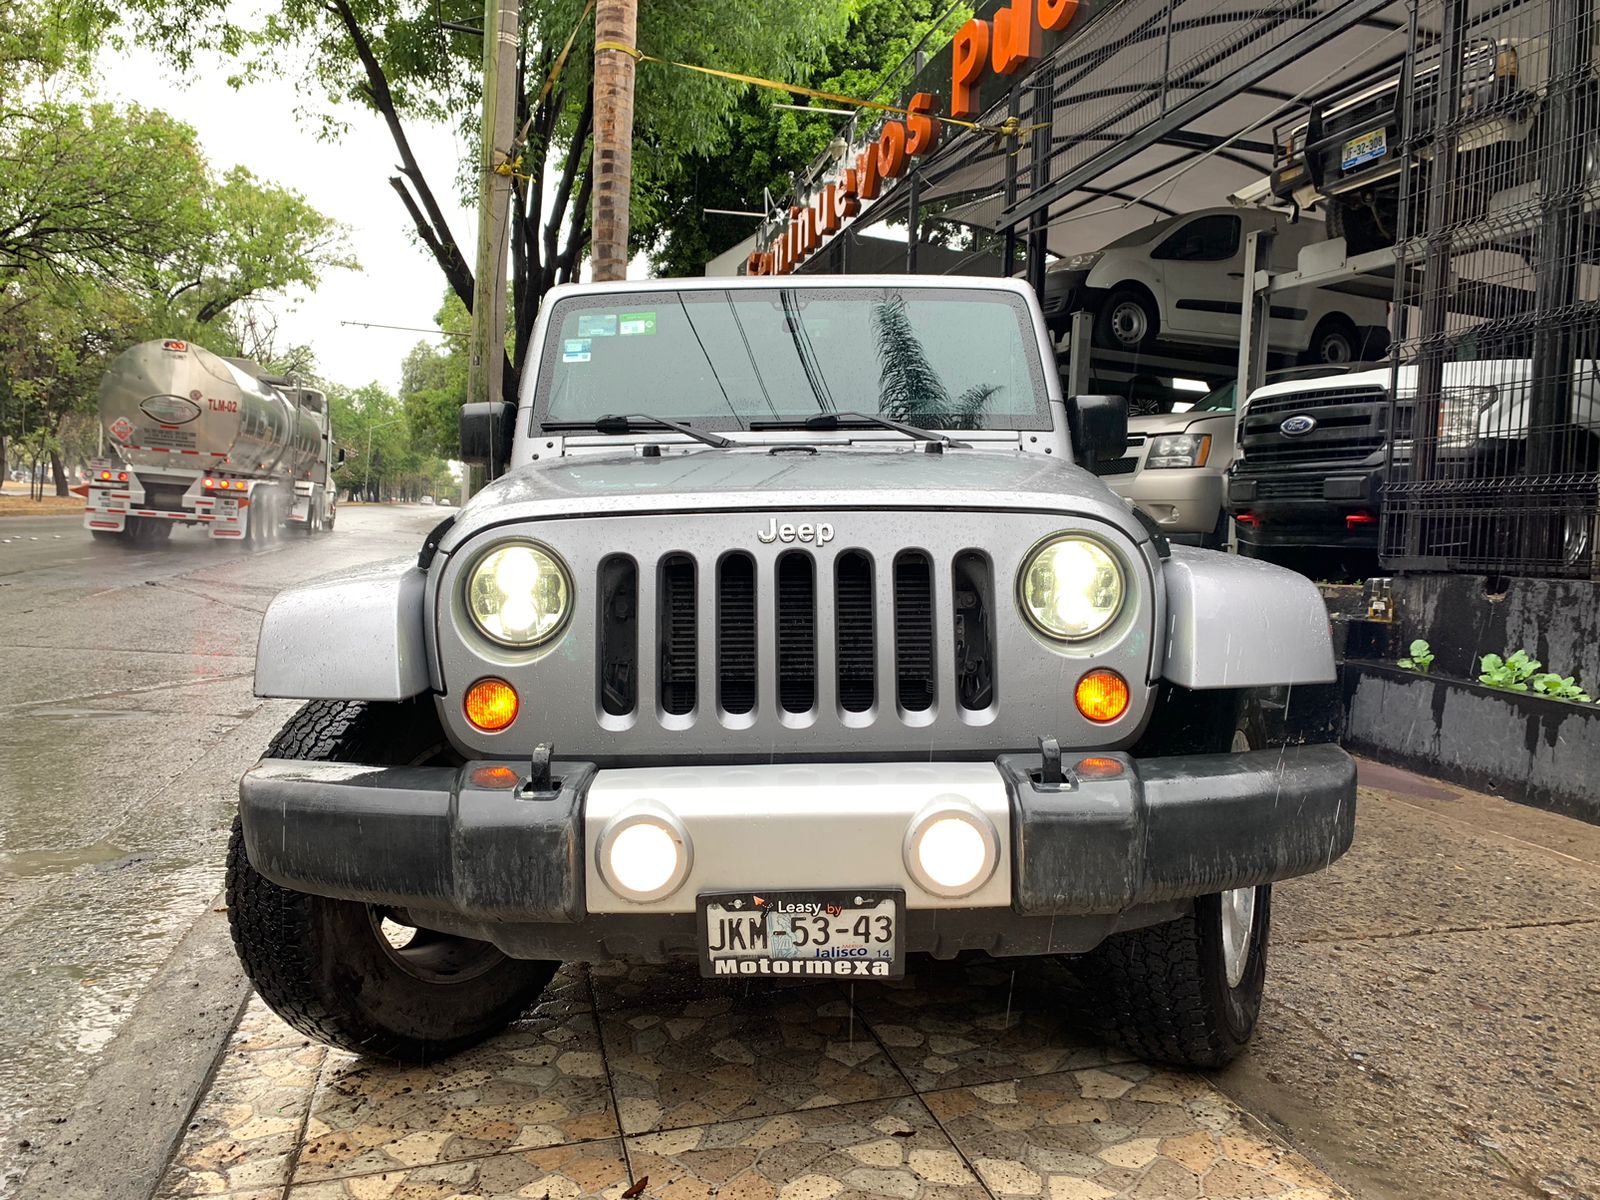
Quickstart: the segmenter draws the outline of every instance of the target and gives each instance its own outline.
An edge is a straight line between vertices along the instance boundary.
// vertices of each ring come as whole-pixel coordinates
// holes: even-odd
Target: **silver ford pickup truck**
[[[309,700],[245,777],[228,867],[229,913],[238,952],[263,999],[303,1033],[361,1053],[411,1060],[442,1056],[488,1035],[531,1005],[562,961],[697,959],[706,976],[874,980],[901,975],[908,955],[1076,956],[1124,1041],[1148,1058],[1206,1067],[1228,1061],[1250,1039],[1262,998],[1272,882],[1322,869],[1348,848],[1354,824],[1354,764],[1337,746],[1263,747],[1251,691],[1333,679],[1328,621],[1317,591],[1295,573],[1209,551],[1176,547],[1082,466],[1123,453],[1127,413],[1113,397],[1061,397],[1040,309],[1027,287],[1002,279],[834,277],[650,282],[558,288],[545,302],[518,404],[463,410],[463,452],[490,461],[496,480],[431,532],[417,557],[288,590],[269,607],[260,636],[256,693]]]

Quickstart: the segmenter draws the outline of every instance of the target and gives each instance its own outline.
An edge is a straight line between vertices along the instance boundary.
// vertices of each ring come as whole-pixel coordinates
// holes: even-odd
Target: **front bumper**
[[[1224,504],[1225,476],[1215,471],[1208,471],[1203,468],[1142,470],[1132,475],[1107,477],[1105,481],[1115,492],[1134,503],[1152,517],[1165,534],[1208,534],[1215,530]]]
[[[1349,847],[1354,828],[1355,774],[1351,759],[1335,745],[1281,750],[1134,760],[1124,754],[1096,753],[1097,779],[1069,768],[1061,785],[1044,785],[1039,755],[1004,755],[989,763],[822,764],[597,771],[591,763],[557,762],[550,790],[530,793],[504,763],[470,763],[461,768],[375,767],[266,758],[243,777],[240,808],[249,859],[261,875],[296,891],[408,909],[419,924],[485,938],[522,957],[667,957],[694,950],[694,895],[701,890],[896,887],[906,891],[908,950],[946,954],[973,947],[1001,955],[1087,950],[1114,929],[1170,919],[1189,897],[1298,876],[1326,867]],[[943,900],[919,887],[898,853],[908,822],[929,805],[956,797],[990,813],[1000,838],[1000,861],[990,882],[962,901]],[[694,869],[677,894],[644,904],[619,903],[597,867],[598,825],[619,818],[632,802],[666,810],[681,823],[692,846]]]

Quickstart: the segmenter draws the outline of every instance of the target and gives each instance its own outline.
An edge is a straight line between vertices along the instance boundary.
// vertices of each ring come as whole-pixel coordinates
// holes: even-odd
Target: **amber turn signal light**
[[[1093,756],[1079,760],[1074,768],[1074,773],[1081,778],[1094,779],[1106,779],[1120,777],[1123,773],[1123,767],[1117,760],[1105,757]]]
[[[518,772],[508,766],[495,765],[475,768],[471,776],[474,786],[486,789],[508,789],[516,786],[521,781]]]
[[[1108,670],[1093,670],[1079,680],[1075,690],[1076,705],[1080,713],[1091,721],[1102,723],[1113,721],[1120,717],[1128,708],[1130,693],[1126,681],[1116,673]]]
[[[464,713],[473,727],[486,732],[497,732],[509,726],[517,716],[520,702],[514,688],[504,680],[489,676],[476,682],[467,690],[464,701]]]

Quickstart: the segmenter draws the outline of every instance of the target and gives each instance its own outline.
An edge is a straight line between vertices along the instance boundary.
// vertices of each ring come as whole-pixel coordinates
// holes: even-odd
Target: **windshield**
[[[1229,381],[1209,393],[1192,407],[1188,412],[1233,412],[1235,404],[1236,381]]]
[[[577,296],[557,301],[548,326],[533,418],[540,426],[591,422],[606,414],[643,413],[709,430],[744,430],[754,423],[801,422],[820,413],[868,412],[922,428],[961,430],[1049,429],[1052,425],[1031,317],[1024,301],[1015,293],[977,288],[773,288],[695,289]]]

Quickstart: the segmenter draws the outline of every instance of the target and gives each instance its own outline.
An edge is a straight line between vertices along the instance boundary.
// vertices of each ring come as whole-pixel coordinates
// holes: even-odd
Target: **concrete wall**
[[[1471,575],[1413,575],[1393,578],[1400,646],[1408,646],[1412,638],[1427,638],[1437,658],[1434,671],[1470,680],[1478,676],[1481,656],[1487,653],[1505,654],[1520,648],[1544,664],[1545,669],[1575,676],[1596,696],[1600,693],[1600,583],[1533,579],[1494,580]]]
[[[1376,663],[1348,662],[1343,667],[1347,714],[1344,744],[1350,750],[1479,790],[1600,824],[1600,706],[1541,699],[1436,676],[1424,676]]]

